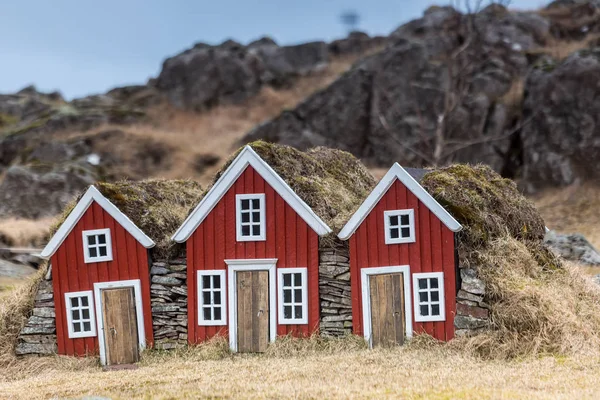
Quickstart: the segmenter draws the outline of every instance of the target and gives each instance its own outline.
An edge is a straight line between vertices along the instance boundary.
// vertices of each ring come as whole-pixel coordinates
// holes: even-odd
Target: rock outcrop
[[[596,248],[581,234],[561,234],[554,231],[550,231],[546,235],[544,242],[558,255],[567,260],[576,262],[590,266],[600,266],[600,254]]]

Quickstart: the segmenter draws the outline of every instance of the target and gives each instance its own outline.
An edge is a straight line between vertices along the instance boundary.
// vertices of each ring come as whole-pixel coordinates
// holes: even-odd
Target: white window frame
[[[111,261],[113,260],[112,249],[111,230],[108,228],[104,229],[86,230],[82,232],[83,239],[84,263],[91,263]],[[94,236],[99,235],[104,234],[106,238],[106,242],[107,252],[106,256],[90,257],[89,253],[88,236]],[[94,247],[98,248],[98,243]]]
[[[303,268],[281,268],[277,269],[278,281],[278,323],[281,325],[306,324],[308,323],[308,293],[307,272],[307,268]],[[301,281],[302,297],[300,305],[302,306],[302,318],[285,318],[284,313],[283,291],[284,287],[283,282],[283,275],[292,273],[296,274],[301,273]],[[299,287],[292,286],[293,290]],[[292,303],[292,305],[296,305],[299,303]],[[292,314],[294,314],[294,310],[292,308]]]
[[[415,318],[415,322],[427,322],[446,321],[445,311],[444,274],[443,272],[432,272],[430,273],[417,273],[413,274],[413,290]],[[419,279],[428,279],[431,278],[438,278],[438,286],[437,290],[439,293],[439,299],[440,315],[432,316],[433,315],[423,316],[420,313],[420,306],[422,303],[419,298]],[[426,304],[431,305],[431,301]],[[430,292],[430,288],[426,290]]]
[[[80,338],[93,337],[97,336],[94,299],[93,291],[88,291],[68,292],[64,294],[66,308],[68,329],[68,338]],[[88,301],[89,319],[91,329],[88,331],[74,332],[73,325],[72,311],[74,310],[71,303],[71,298],[81,298],[86,297]],[[81,312],[82,309],[80,305],[77,309],[80,310],[80,319],[78,320],[82,325],[83,330],[83,320]]]
[[[236,195],[236,236],[238,242],[249,241],[266,241],[266,222],[265,218],[266,214],[265,207],[265,193],[261,194],[240,194]],[[241,206],[242,200],[254,200],[259,199],[260,225],[261,234],[256,236],[252,235],[248,236],[242,236],[242,223],[241,216],[242,210]],[[254,224],[250,223],[251,228]],[[252,234],[252,229],[250,231]]]
[[[197,285],[198,307],[198,326],[222,326],[227,325],[226,305],[227,301],[226,292],[226,270],[199,270],[197,273]],[[203,294],[204,290],[202,286],[202,278],[205,276],[219,276],[221,281],[221,287],[216,290],[211,288],[211,302],[212,300],[212,293],[219,291],[221,294],[221,318],[217,320],[205,320],[203,311],[204,305],[204,299]],[[211,304],[210,306],[214,308],[215,306]]]
[[[415,232],[414,213],[414,209],[404,209],[402,210],[392,210],[384,211],[385,242],[385,244],[392,244],[411,243],[415,243]],[[392,216],[397,216],[399,220],[399,224],[402,216],[408,216],[409,222],[410,236],[405,238],[401,234],[401,228],[407,226],[398,224],[397,228],[399,229],[399,238],[391,238],[391,234],[390,230],[393,228],[390,225],[389,218]]]

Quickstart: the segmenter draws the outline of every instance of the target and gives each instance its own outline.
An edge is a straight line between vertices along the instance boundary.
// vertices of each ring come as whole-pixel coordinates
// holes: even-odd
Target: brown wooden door
[[[269,280],[268,271],[239,271],[237,274],[237,330],[238,352],[265,352],[269,341]]]
[[[102,290],[102,302],[105,346],[106,360],[106,365],[123,364],[130,364],[139,361],[139,349],[138,330],[133,288],[120,288],[118,289],[108,289]]]
[[[403,276],[400,272],[393,274],[370,275],[370,282],[371,322],[371,342],[373,347],[387,347],[404,344],[405,335],[405,315],[404,306],[405,298],[403,282]]]

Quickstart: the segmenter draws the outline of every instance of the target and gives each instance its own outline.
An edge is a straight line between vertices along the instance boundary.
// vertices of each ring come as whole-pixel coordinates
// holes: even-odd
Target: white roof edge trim
[[[411,192],[453,232],[457,232],[462,229],[462,225],[442,206],[405,170],[396,162],[385,175],[342,229],[338,235],[341,240],[346,240],[350,238],[366,217],[374,208],[389,189],[396,179],[400,180]]]
[[[186,241],[207,216],[244,171],[248,165],[252,166],[261,176],[320,237],[332,232],[328,225],[317,216],[314,212],[289,186],[250,146],[246,145],[240,153],[187,218],[172,237],[175,242],[182,243]]]
[[[42,258],[50,258],[56,251],[64,241],[87,210],[94,200],[141,244],[146,248],[151,248],[155,246],[154,242],[111,202],[105,197],[92,185],[88,189],[54,235],[40,254]]]

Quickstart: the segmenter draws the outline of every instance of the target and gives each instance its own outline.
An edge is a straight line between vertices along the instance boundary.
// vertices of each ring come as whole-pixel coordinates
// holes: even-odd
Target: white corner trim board
[[[462,228],[461,224],[452,217],[447,210],[436,201],[416,180],[396,162],[390,169],[339,233],[338,237],[343,240],[349,239],[371,211],[372,211],[394,182],[398,179],[432,212],[453,232],[459,232]]]
[[[186,241],[207,216],[245,170],[248,165],[252,166],[256,171],[318,235],[323,236],[332,231],[314,212],[289,186],[248,144],[240,153],[187,218],[172,237],[174,241],[181,243]]]
[[[138,332],[138,345],[141,352],[146,347],[146,343],[143,308],[141,290],[141,284],[139,279],[135,279],[133,280],[129,280],[94,283],[94,294],[98,332],[98,336],[100,355],[101,364],[105,366],[106,362],[105,333],[104,328],[103,308],[101,301],[101,291],[106,289],[123,288],[131,287],[134,289],[134,293],[136,310],[136,317]]]
[[[411,291],[410,267],[407,264],[402,266],[374,267],[361,269],[361,295],[363,314],[363,325],[364,337],[372,348],[371,332],[372,333],[370,282],[369,277],[372,275],[402,273],[403,279],[405,306],[405,317],[406,337],[411,338],[413,334],[412,318]]]
[[[237,339],[237,271],[257,271],[264,270],[268,271],[269,283],[269,338],[270,342],[276,341],[277,329],[276,300],[276,267],[277,259],[234,259],[224,261],[228,266],[228,302],[229,334],[229,343],[232,351],[237,352],[238,348]]]
[[[48,243],[41,253],[41,256],[46,259],[52,256],[70,233],[92,203],[94,201],[110,215],[142,245],[146,248],[151,248],[156,244],[112,203],[97,190],[94,186],[90,186],[74,208]]]

